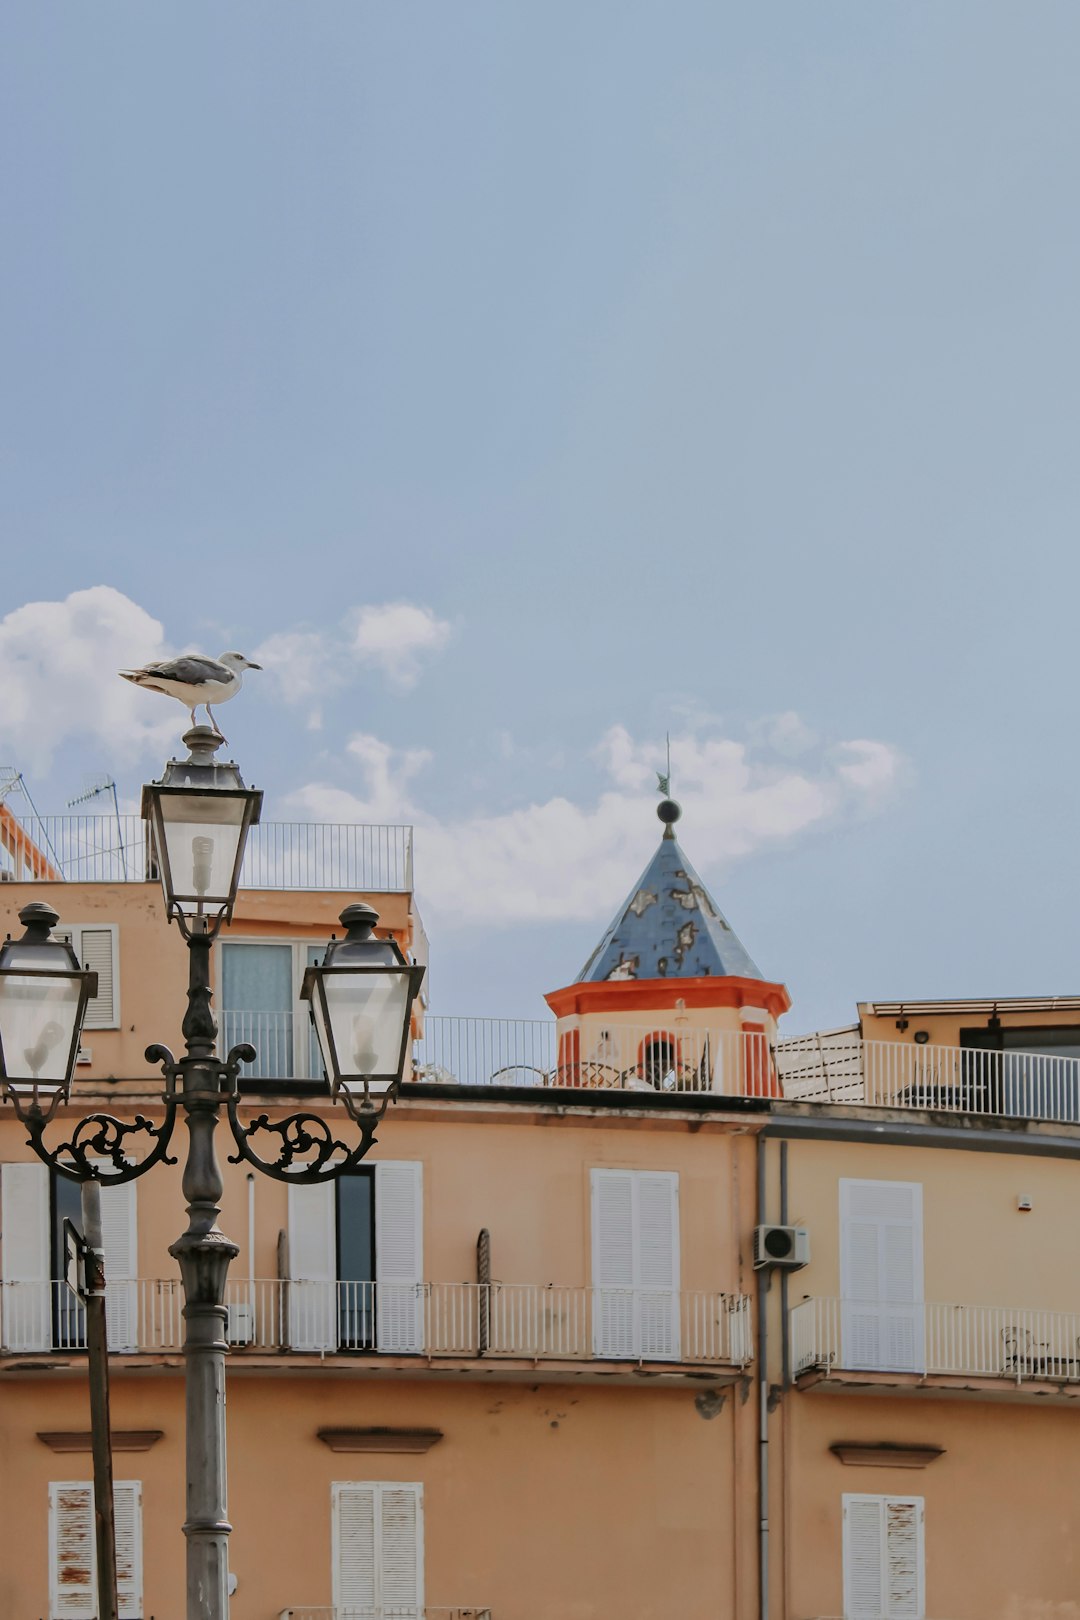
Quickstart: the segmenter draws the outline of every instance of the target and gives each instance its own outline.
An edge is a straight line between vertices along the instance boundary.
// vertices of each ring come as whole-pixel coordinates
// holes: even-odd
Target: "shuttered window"
[[[422,1198],[422,1166],[419,1162],[381,1161],[375,1164],[375,1187],[376,1331],[379,1351],[394,1353],[415,1353],[423,1349],[422,1290],[423,1265]]]
[[[597,1356],[654,1359],[677,1359],[679,1354],[679,1246],[678,1179],[677,1173],[595,1169],[591,1175],[593,1315],[593,1346]]]
[[[423,1610],[422,1486],[410,1483],[338,1482],[332,1486],[333,1595],[335,1610],[347,1619],[367,1620],[368,1614],[391,1614],[395,1620],[420,1620]]]
[[[339,1284],[334,1186],[289,1187],[289,1308],[290,1346],[299,1351],[370,1347],[370,1327],[359,1333],[358,1324],[370,1314],[370,1285]],[[375,1164],[375,1348],[384,1353],[411,1354],[423,1350],[423,1227],[422,1164],[409,1161],[380,1161]]]
[[[93,1620],[98,1612],[96,1589],[96,1551],[94,1529],[94,1495],[92,1482],[52,1482],[49,1487],[50,1620]],[[117,1577],[120,1620],[143,1620],[142,1574],[141,1483],[137,1481],[114,1482],[114,1513],[116,1537]]]
[[[82,967],[98,973],[98,993],[89,1001],[83,1027],[87,1030],[119,1027],[118,927],[114,924],[95,925],[69,925],[53,930],[54,937],[70,942]]]
[[[840,1183],[840,1227],[843,1366],[854,1369],[921,1371],[925,1365],[923,1283],[922,1190],[918,1183],[842,1179]]]
[[[30,1351],[50,1348],[52,1340],[50,1263],[49,1172],[43,1163],[5,1163],[0,1168],[0,1238],[3,1282],[0,1340],[7,1351]]]
[[[924,1499],[846,1494],[843,1498],[843,1575],[845,1620],[925,1620]]]

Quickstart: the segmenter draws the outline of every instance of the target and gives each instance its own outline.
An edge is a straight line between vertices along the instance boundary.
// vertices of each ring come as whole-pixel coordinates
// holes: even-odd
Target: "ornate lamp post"
[[[28,1131],[29,1143],[49,1167],[69,1179],[113,1185],[140,1177],[160,1161],[177,1162],[168,1152],[180,1107],[189,1131],[183,1181],[188,1227],[169,1250],[179,1264],[184,1299],[187,1475],[187,1620],[226,1620],[228,1610],[225,1384],[227,1272],[239,1249],[217,1226],[223,1184],[213,1138],[224,1106],[237,1150],[229,1162],[247,1161],[272,1177],[296,1184],[333,1179],[355,1166],[370,1151],[378,1124],[401,1084],[414,1001],[425,969],[409,965],[396,944],[371,937],[378,915],[366,905],[351,905],[341,914],[347,938],[329,943],[323,965],[308,969],[301,995],[309,1002],[333,1095],[359,1126],[360,1142],[342,1142],[322,1115],[303,1111],[274,1122],[264,1113],[245,1125],[239,1115],[239,1066],[257,1055],[249,1044],[236,1045],[223,1060],[216,1053],[217,1028],[211,1006],[210,958],[213,941],[233,912],[248,829],[259,820],[262,794],[245,786],[235,765],[214,759],[222,738],[206,726],[185,733],[190,758],[170,761],[160,781],[143,789],[143,813],[150,825],[169,918],[177,921],[189,949],[188,1005],[182,1028],[186,1052],[178,1059],[161,1044],[147,1048],[147,1061],[162,1065],[164,1119],[159,1126],[140,1115],[129,1123],[101,1113],[80,1118],[66,1141],[48,1145],[45,1129],[68,1098],[87,999],[96,991],[95,975],[83,972],[71,948],[49,937],[59,916],[47,905],[31,904],[20,913],[27,934],[0,947],[0,1082]],[[129,1155],[133,1138],[149,1145],[144,1157],[132,1164]],[[257,1150],[266,1136],[273,1146],[267,1157]]]

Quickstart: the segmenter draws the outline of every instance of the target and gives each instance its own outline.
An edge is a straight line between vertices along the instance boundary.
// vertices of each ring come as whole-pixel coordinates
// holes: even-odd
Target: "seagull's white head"
[[[262,666],[249,660],[243,655],[235,651],[220,654],[219,662],[231,668],[241,671],[246,669],[261,670]]]

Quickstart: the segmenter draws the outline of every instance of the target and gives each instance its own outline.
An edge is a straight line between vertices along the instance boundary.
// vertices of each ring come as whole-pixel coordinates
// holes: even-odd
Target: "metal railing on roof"
[[[411,892],[413,883],[413,829],[408,825],[289,822],[263,822],[251,829],[241,875],[242,889],[347,890],[363,892]],[[0,829],[0,877],[6,881],[141,882],[154,877],[146,823],[136,814],[114,816],[67,814],[37,818],[32,834],[11,818]]]

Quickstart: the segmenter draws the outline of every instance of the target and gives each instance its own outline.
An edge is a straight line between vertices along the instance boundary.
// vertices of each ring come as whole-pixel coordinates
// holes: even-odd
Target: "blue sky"
[[[1,532],[4,544],[0,758],[23,768],[40,807],[59,811],[92,771],[114,770],[129,797],[166,752],[181,711],[100,675],[159,649],[261,650],[274,665],[225,714],[237,758],[268,791],[267,814],[415,816],[419,886],[432,941],[435,1010],[528,1015],[577,971],[656,839],[649,772],[671,730],[684,843],[761,968],[793,990],[792,1029],[848,1021],[858,998],[1076,990],[1076,522],[1078,509],[1080,16],[1074,5],[650,4],[363,3],[98,4],[8,7],[0,62]],[[405,626],[413,660],[385,655],[386,627]]]

